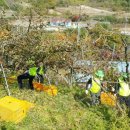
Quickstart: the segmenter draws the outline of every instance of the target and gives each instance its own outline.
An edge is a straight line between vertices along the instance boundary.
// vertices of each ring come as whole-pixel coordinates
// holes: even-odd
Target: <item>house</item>
[[[55,26],[64,26],[62,27],[70,28],[72,25],[72,21],[70,19],[60,18],[52,18],[51,20],[50,18],[49,25],[54,27]]]
[[[121,30],[121,34],[130,36],[130,31],[127,31]]]

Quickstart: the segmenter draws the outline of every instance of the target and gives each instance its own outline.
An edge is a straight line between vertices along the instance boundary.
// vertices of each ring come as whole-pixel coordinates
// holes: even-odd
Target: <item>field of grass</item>
[[[117,110],[115,108],[111,108],[107,106],[99,105],[101,106],[95,106],[91,107],[87,105],[88,100],[90,99],[86,97],[84,93],[84,90],[79,88],[75,87],[71,89],[67,87],[61,86],[59,86],[59,91],[57,96],[53,97],[50,96],[46,94],[46,93],[33,91],[25,89],[21,91],[16,87],[12,86],[11,90],[12,96],[17,98],[19,99],[23,99],[31,102],[35,104],[34,108],[28,112],[27,116],[18,124],[9,123],[5,122],[0,122],[0,126],[1,130],[54,130],[130,130],[130,120],[127,115],[123,115],[119,114]],[[6,96],[6,92],[4,88],[0,87],[0,98]]]

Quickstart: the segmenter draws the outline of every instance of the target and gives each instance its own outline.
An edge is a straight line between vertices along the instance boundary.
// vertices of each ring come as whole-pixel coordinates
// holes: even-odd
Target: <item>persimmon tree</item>
[[[49,68],[54,70],[58,73],[59,69],[64,69],[68,71],[68,73],[72,73],[75,68],[79,71],[82,72],[87,73],[91,73],[98,68],[102,68],[106,71],[109,67],[108,62],[111,61],[117,61],[122,60],[120,61],[125,61],[124,50],[124,44],[123,39],[126,37],[122,35],[117,31],[113,31],[109,29],[107,29],[102,26],[98,24],[93,28],[91,29],[85,29],[83,33],[81,34],[80,35],[80,40],[78,44],[76,39],[77,37],[77,31],[67,32],[67,31],[59,33],[55,33],[45,32],[41,30],[30,30],[29,32],[22,35],[17,35],[10,31],[8,31],[8,36],[2,33],[4,29],[2,29],[0,34],[1,34],[5,36],[1,36],[1,44],[2,48],[4,46],[3,54],[6,58],[11,65],[13,70],[25,69],[29,68],[31,66],[35,65],[39,62],[44,62]],[[77,66],[75,63],[78,61],[83,61],[81,60],[94,62],[93,65],[81,65]]]

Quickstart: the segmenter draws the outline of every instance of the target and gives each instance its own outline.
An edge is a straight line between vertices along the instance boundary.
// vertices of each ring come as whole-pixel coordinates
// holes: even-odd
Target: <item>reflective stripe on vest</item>
[[[119,79],[120,88],[119,89],[119,95],[122,96],[129,96],[130,94],[130,92],[129,85],[123,81],[124,80]]]
[[[38,73],[41,75],[43,75],[44,74],[43,67],[40,67],[40,69]]]
[[[29,75],[34,76],[36,76],[36,72],[38,68],[37,67],[33,67],[29,69]]]
[[[98,78],[94,78],[93,80],[92,78],[92,87],[90,89],[91,92],[94,93],[98,93],[100,91],[101,87],[101,83],[99,79]]]

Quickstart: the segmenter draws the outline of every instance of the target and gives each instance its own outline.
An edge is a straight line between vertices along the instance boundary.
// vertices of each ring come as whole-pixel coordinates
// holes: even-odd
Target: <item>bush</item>
[[[0,6],[4,6],[5,4],[4,0],[0,0]]]
[[[125,18],[118,18],[114,15],[111,15],[107,16],[99,16],[101,17],[97,16],[92,19],[99,21],[104,22],[117,23],[115,24],[120,23],[124,23],[125,22]],[[130,23],[130,19],[128,17],[128,23]]]
[[[15,11],[20,12],[24,9],[23,8],[21,5],[17,4],[14,5],[10,8]]]
[[[108,15],[110,16],[96,16],[94,19],[98,21],[102,21],[103,23],[103,21],[107,22],[116,23],[117,22],[117,18],[113,15]]]
[[[4,1],[5,0],[0,0],[0,6],[2,6],[6,8],[7,8],[7,6]]]
[[[110,30],[111,28],[111,24],[108,22],[101,22],[100,25],[104,28]]]

